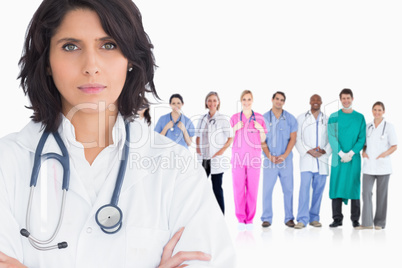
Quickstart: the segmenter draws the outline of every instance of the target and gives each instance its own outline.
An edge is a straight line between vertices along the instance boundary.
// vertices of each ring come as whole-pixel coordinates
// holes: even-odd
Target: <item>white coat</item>
[[[219,174],[224,172],[230,168],[230,157],[224,155],[221,155],[211,158],[216,153],[224,146],[229,138],[233,137],[233,133],[230,124],[230,117],[221,114],[217,111],[212,118],[208,119],[208,113],[203,116],[198,122],[196,130],[196,136],[200,138],[200,143],[201,157],[199,157],[199,160],[206,159],[211,159],[211,174]],[[209,155],[206,155],[205,151],[205,147],[202,146],[206,144],[210,145],[209,146]],[[207,130],[207,141],[204,140],[203,135]]]
[[[302,173],[308,171],[313,172],[317,172],[321,175],[329,175],[328,159],[331,154],[332,150],[330,145],[328,141],[327,126],[328,122],[328,117],[324,113],[320,112],[320,116],[317,129],[317,123],[315,118],[310,110],[298,116],[297,120],[298,122],[298,128],[296,145],[295,145],[300,155],[300,169]],[[327,153],[318,158],[318,165],[317,162],[317,158],[315,158],[306,152],[309,150],[317,147],[318,146]]]
[[[375,175],[387,175],[392,173],[392,166],[390,154],[384,158],[376,159],[380,154],[386,151],[392,146],[397,145],[397,137],[394,126],[389,122],[383,119],[381,123],[375,128],[374,121],[366,125],[366,152],[369,158],[363,158],[363,167],[362,171],[364,174]]]
[[[65,267],[158,267],[163,248],[172,236],[184,225],[185,230],[173,253],[180,251],[202,251],[212,255],[211,262],[191,261],[189,267],[234,267],[234,250],[221,212],[212,193],[212,188],[201,166],[192,164],[185,168],[179,169],[174,161],[169,161],[173,153],[185,159],[193,159],[188,150],[179,145],[172,145],[169,150],[157,148],[149,142],[139,147],[131,148],[124,182],[122,187],[118,205],[123,213],[123,225],[119,232],[111,235],[103,233],[95,221],[95,214],[99,207],[110,203],[120,161],[116,158],[110,165],[114,165],[101,188],[93,204],[83,183],[86,178],[80,178],[74,164],[70,166],[71,174],[70,187],[67,194],[63,224],[53,244],[64,241],[68,242],[68,248],[59,250],[41,251],[34,249],[26,238],[20,235],[20,229],[26,227],[26,215],[29,193],[29,186],[34,154],[40,137],[42,133],[40,124],[31,122],[20,132],[11,134],[0,140],[0,251],[19,260],[30,268]],[[33,200],[30,229],[34,236],[45,239],[53,234],[59,215],[61,200],[61,167],[53,159],[46,162],[47,168],[43,167]],[[43,153],[60,151],[51,134],[44,148]],[[131,142],[139,140],[138,124],[130,124]],[[156,135],[157,144],[170,143],[169,139],[160,135]],[[146,166],[150,161],[161,165],[158,169]],[[61,132],[62,138],[66,144],[65,134]],[[136,156],[141,155],[141,162]]]

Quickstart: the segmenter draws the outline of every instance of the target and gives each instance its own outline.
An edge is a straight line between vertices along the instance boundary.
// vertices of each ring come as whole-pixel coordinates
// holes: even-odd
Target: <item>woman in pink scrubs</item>
[[[253,96],[251,91],[245,89],[241,95],[242,112],[232,115],[230,122],[234,132],[234,141],[232,149],[232,170],[236,216],[239,222],[239,230],[253,230],[253,220],[256,210],[256,203],[257,197],[261,163],[261,142],[265,140],[267,131],[263,116],[257,113],[252,110]]]

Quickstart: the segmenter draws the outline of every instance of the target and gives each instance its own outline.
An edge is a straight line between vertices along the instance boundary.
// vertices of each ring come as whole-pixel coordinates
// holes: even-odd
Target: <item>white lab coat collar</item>
[[[311,117],[311,115],[314,119],[315,120],[316,120],[312,112],[311,113],[311,109],[310,109],[306,112],[305,116],[307,117],[307,116]],[[320,109],[319,116],[319,117],[323,118],[324,115],[322,111]]]
[[[31,121],[18,133],[17,142],[21,146],[31,152],[35,152],[40,139],[44,130],[43,124]],[[80,148],[84,148],[82,144],[76,141],[75,132],[74,126],[71,123],[63,114],[62,117],[62,121],[58,129],[58,131],[68,150],[70,146],[75,146]],[[118,145],[120,152],[124,144],[126,135],[123,116],[119,113],[112,131],[112,136],[114,143]],[[52,134],[48,139],[43,149],[43,153],[53,152],[60,153],[60,150]]]
[[[25,149],[33,153],[35,153],[38,144],[44,130],[41,123],[37,123],[30,121],[27,126],[18,133],[16,139],[17,143]],[[58,131],[68,151],[73,146],[78,146],[83,148],[83,145],[75,140],[75,132],[74,127],[68,119],[63,116]],[[78,175],[70,159],[70,167],[71,177],[69,190],[75,192],[90,204],[91,204],[87,191],[81,180],[76,180]],[[126,135],[123,117],[119,114],[113,129],[113,141],[116,141],[119,147],[119,159],[120,159],[125,140],[126,140]],[[127,190],[132,187],[134,183],[146,176],[149,172],[145,170],[135,170],[136,177],[130,176],[130,179],[125,179],[121,191],[122,195]],[[110,178],[105,181],[105,184],[99,194],[95,205],[99,202],[101,203],[105,201],[103,196],[111,196],[110,189],[113,188],[110,184],[114,185],[117,178]],[[42,154],[53,152],[61,155],[61,151],[54,138],[53,135],[50,135],[43,149]],[[132,124],[130,124],[130,137],[132,141],[138,140],[141,133],[138,131],[133,130]],[[149,146],[146,148],[140,148],[144,153],[148,153]],[[62,183],[62,177],[56,177],[60,184]],[[118,161],[115,165],[121,165]],[[102,193],[106,190],[106,193]]]
[[[374,122],[374,121],[375,120],[371,121],[371,123],[367,125],[367,128],[369,128],[373,127],[373,130],[378,129],[382,128],[381,129],[382,132],[383,124],[384,126],[386,119],[385,121],[385,117],[384,116],[381,122],[377,127],[376,129]]]

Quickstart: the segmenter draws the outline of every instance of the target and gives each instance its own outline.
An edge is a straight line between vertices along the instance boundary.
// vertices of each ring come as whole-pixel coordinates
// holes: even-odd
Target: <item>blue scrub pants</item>
[[[327,175],[320,175],[319,173],[305,172],[301,172],[301,179],[299,195],[299,199],[297,221],[302,222],[306,227],[308,223],[315,221],[319,221],[320,219],[319,215],[322,197],[323,191],[325,187],[326,179]],[[309,209],[310,203],[310,187],[311,185],[313,190],[312,197],[311,206]]]
[[[273,213],[272,204],[272,200],[273,190],[276,183],[278,177],[279,177],[281,184],[284,197],[285,219],[284,224],[290,220],[294,220],[293,211],[293,166],[292,159],[287,158],[284,163],[278,165],[274,165],[268,158],[264,158],[263,181],[263,212],[261,218],[262,221],[267,221],[272,224]]]

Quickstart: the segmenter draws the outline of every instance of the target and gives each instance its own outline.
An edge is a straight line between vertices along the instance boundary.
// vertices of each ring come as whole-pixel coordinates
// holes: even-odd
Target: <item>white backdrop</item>
[[[402,132],[397,115],[402,112],[398,96],[402,85],[402,41],[401,37],[402,17],[401,1],[355,1],[351,0],[325,1],[321,0],[289,1],[234,1],[183,1],[174,0],[166,1],[138,0],[137,4],[142,13],[144,26],[155,47],[154,51],[158,67],[155,79],[158,92],[165,104],[171,94],[180,93],[184,98],[184,113],[190,117],[205,112],[203,102],[206,94],[212,90],[219,92],[221,99],[221,112],[230,115],[238,111],[240,94],[245,88],[254,92],[254,110],[264,114],[271,106],[270,98],[276,90],[284,91],[288,97],[284,108],[296,116],[309,108],[309,97],[315,92],[322,96],[327,115],[338,108],[338,94],[342,88],[350,87],[355,95],[354,108],[365,115],[367,121],[372,120],[371,107],[376,100],[384,101],[386,108],[386,119],[394,124],[399,137]],[[394,173],[391,177],[387,229],[380,231],[353,231],[348,220],[350,207],[344,207],[345,215],[344,226],[333,231],[327,226],[331,221],[331,205],[328,195],[328,185],[325,191],[322,206],[322,221],[324,225],[321,229],[306,228],[299,231],[286,228],[283,224],[283,204],[280,186],[276,186],[274,194],[274,208],[275,216],[273,226],[266,230],[260,229],[261,192],[259,196],[254,232],[237,233],[234,213],[233,196],[230,172],[224,175],[224,186],[226,202],[226,219],[238,253],[239,267],[267,267],[271,265],[306,267],[313,264],[332,266],[340,265],[350,267],[363,264],[367,267],[390,264],[395,258],[395,242],[399,247],[401,234],[399,225],[402,221],[400,210],[402,185],[400,167],[401,155],[398,150],[393,156]],[[19,131],[29,120],[31,113],[24,105],[29,105],[19,86],[17,64],[21,53],[25,30],[40,0],[20,0],[3,3],[0,13],[0,21],[2,52],[0,77],[3,85],[0,91],[1,137],[11,132]],[[299,178],[298,165],[298,153],[294,151],[295,173],[294,210],[296,217],[297,211]],[[168,111],[163,104],[152,112],[154,120]]]

